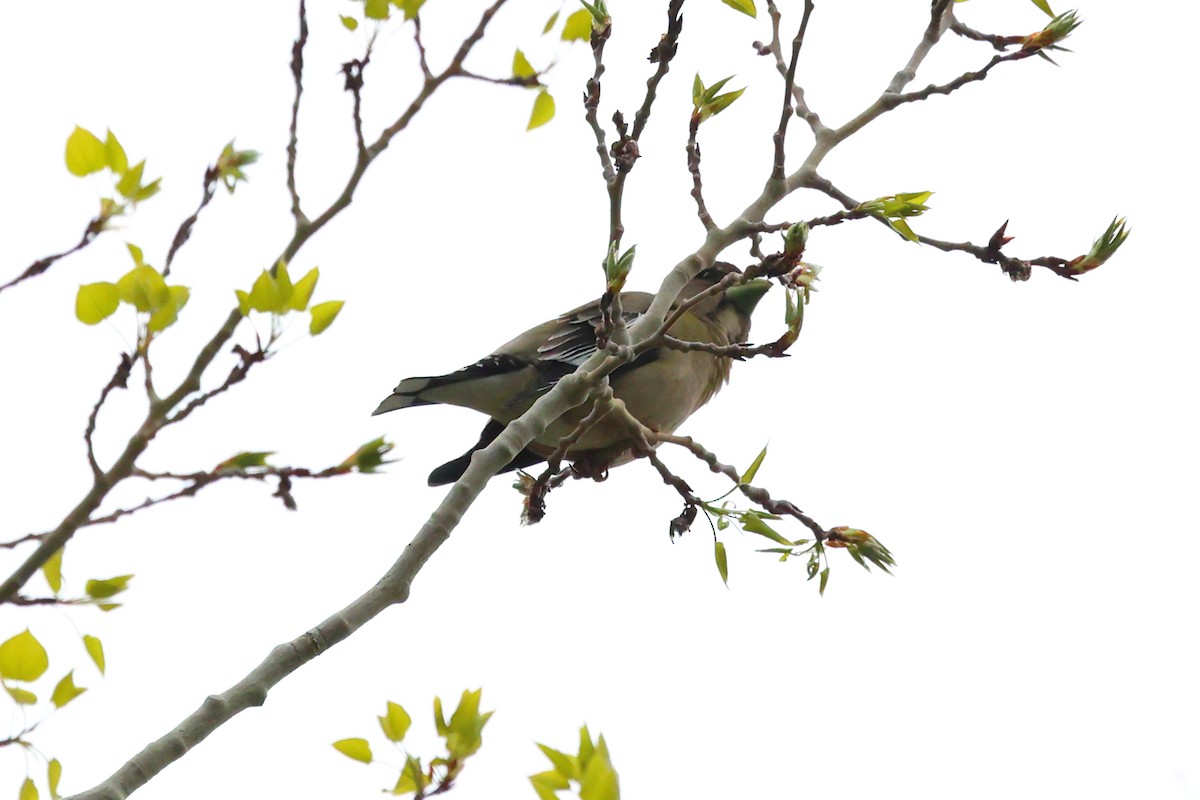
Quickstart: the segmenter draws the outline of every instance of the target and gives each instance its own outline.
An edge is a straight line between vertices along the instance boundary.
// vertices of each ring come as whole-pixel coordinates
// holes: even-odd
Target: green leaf
[[[341,22],[349,31],[355,31],[359,24],[357,19],[344,15],[340,15]]]
[[[705,91],[705,87],[697,71],[694,77],[692,89],[692,97],[694,108],[698,109],[701,104],[701,99]]]
[[[57,595],[61,589],[62,581],[61,567],[64,550],[64,548],[59,548],[42,566],[42,571],[53,593]]]
[[[1048,4],[1047,0],[1031,0],[1035,6],[1036,6],[1045,13],[1052,18],[1056,16]]]
[[[589,41],[592,30],[592,14],[586,9],[582,9],[571,14],[565,22],[561,35],[561,41]]]
[[[551,762],[557,775],[561,776],[563,780],[572,779],[578,780],[581,776],[579,759],[543,744],[537,743],[538,747]],[[565,785],[558,788],[567,788]]]
[[[567,790],[570,786],[569,781],[556,771],[546,771],[528,777],[540,800],[561,800],[555,793],[559,790]]]
[[[542,89],[536,96],[526,130],[532,130],[545,124],[553,118],[555,113],[555,101],[548,91]]]
[[[312,294],[319,278],[319,269],[314,267],[294,284],[291,298],[288,302],[288,307],[293,310],[300,311],[306,310],[311,299]]]
[[[404,11],[404,20],[412,20],[417,16],[420,8],[424,4],[425,0],[398,0],[393,0],[394,3]]]
[[[403,740],[411,724],[411,716],[398,704],[388,701],[386,714],[378,717],[382,729],[386,737],[393,742],[399,742]]]
[[[347,738],[333,743],[333,747],[340,752],[350,758],[366,764],[372,763],[373,758],[369,744],[366,739],[360,738]]]
[[[85,687],[77,687],[73,682],[73,670],[65,675],[56,685],[51,696],[51,701],[57,709],[64,706],[76,697],[87,691]]]
[[[559,16],[559,11],[555,11],[547,21],[543,29],[542,34],[544,35],[552,29],[557,21]]]
[[[107,599],[127,590],[129,581],[134,575],[124,575],[106,579],[90,579],[85,585],[85,591],[88,596],[94,599]]]
[[[830,569],[827,565],[820,573],[819,588],[819,594],[823,596],[829,577]]]
[[[337,300],[324,302],[314,306],[310,309],[311,319],[309,329],[311,335],[315,336],[321,334],[332,324],[344,305],[344,301]]]
[[[481,731],[492,714],[479,712],[482,689],[478,689],[474,691],[464,690],[458,706],[452,715],[445,735],[446,747],[452,758],[463,759],[477,752],[482,743]]]
[[[756,18],[756,10],[754,0],[721,0],[727,5],[753,18]]]
[[[515,78],[528,78],[534,76],[536,72],[521,49],[517,48],[514,54],[512,66],[512,72]]]
[[[275,451],[242,451],[219,463],[215,468],[214,472],[242,471],[268,467],[266,459],[275,454]]]
[[[739,479],[739,484],[747,484],[752,482],[762,464],[765,459],[767,452],[767,446],[765,445],[751,465]]]
[[[389,18],[390,14],[390,3],[386,0],[366,0],[365,5],[365,15],[368,19],[381,20],[385,20]]]
[[[124,173],[128,168],[128,163],[126,154],[123,148],[111,130],[107,130],[104,145],[106,166],[114,173],[120,175]]]
[[[888,220],[889,225],[906,239],[915,243],[919,242],[919,238],[903,218]]]
[[[234,290],[237,297],[239,310],[243,316],[247,316],[252,309],[250,303],[250,294],[242,290]]]
[[[580,781],[579,800],[619,800],[620,795],[618,777],[609,758],[604,738],[600,735],[596,748],[595,756],[590,758]]]
[[[0,678],[29,682],[34,681],[42,675],[48,667],[48,657],[45,649],[28,628],[0,644]]]
[[[171,294],[161,274],[152,267],[144,265],[134,267],[116,283],[120,299],[132,305],[140,312],[152,312],[162,307],[171,301]]]
[[[720,575],[726,586],[728,585],[728,567],[726,549],[723,542],[717,541],[714,544],[714,555],[717,568]]]
[[[82,638],[85,648],[101,674],[103,675],[105,671],[105,659],[102,642],[99,638],[89,635],[84,635]]]
[[[132,243],[127,243],[127,249],[136,267],[145,265],[143,250],[138,246]]]
[[[379,437],[361,446],[338,466],[344,469],[355,469],[362,473],[375,473],[380,466],[394,462],[383,458],[395,447],[392,443],[387,442],[383,437]]]
[[[19,800],[38,800],[39,796],[38,791],[32,779],[26,776],[19,792]]]
[[[765,523],[759,514],[748,512],[743,515],[741,522],[743,530],[760,535],[778,543],[789,547],[793,545],[792,541],[788,540]]]
[[[135,194],[141,186],[141,181],[145,165],[144,160],[122,172],[116,188],[121,195],[129,199],[133,199]]]
[[[190,288],[183,286],[168,286],[169,297],[168,302],[152,314],[148,322],[148,331],[157,332],[163,330],[176,322],[179,312],[187,303],[190,296]]]
[[[161,187],[161,177],[145,186],[139,186],[134,192],[131,198],[135,203],[144,201],[157,193]]]
[[[37,696],[32,692],[21,688],[6,686],[4,688],[16,703],[20,705],[33,705],[37,703]]]
[[[412,756],[408,756],[397,782],[391,793],[396,796],[421,791],[428,786],[428,781],[422,769],[420,759]]]
[[[78,291],[76,299],[75,312],[77,319],[86,325],[96,325],[114,313],[119,305],[121,297],[117,285],[110,282],[99,282],[81,286]]]
[[[104,143],[93,134],[82,127],[76,126],[66,143],[65,159],[67,168],[71,174],[81,177],[103,170],[107,163]]]
[[[53,800],[58,800],[59,796],[58,791],[58,785],[61,779],[62,769],[61,763],[56,759],[52,759],[47,763],[48,785],[50,793]]]
[[[443,708],[442,702],[439,695],[434,697],[434,713],[435,729],[439,737],[446,737],[449,733],[449,728],[444,719]]]
[[[282,296],[277,283],[268,271],[263,270],[259,277],[255,280],[247,300],[250,308],[257,311],[281,314],[286,310],[286,303]]]

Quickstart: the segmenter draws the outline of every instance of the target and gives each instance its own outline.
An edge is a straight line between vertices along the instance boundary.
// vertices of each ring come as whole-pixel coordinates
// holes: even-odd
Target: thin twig
[[[289,138],[287,147],[286,176],[287,187],[291,201],[291,211],[297,231],[308,225],[308,220],[302,209],[296,181],[296,171],[298,136],[298,119],[303,90],[302,76],[303,72],[303,53],[308,37],[305,0],[299,0],[299,32],[292,49],[291,70],[295,86],[289,130]]]
[[[788,124],[793,114],[793,99],[797,66],[807,27],[814,8],[813,0],[806,0],[801,23],[792,43],[791,59],[785,77],[784,95],[779,125],[773,137],[774,147],[774,158],[770,180],[782,183],[785,179],[785,143]]]
[[[24,281],[37,276],[43,273],[59,260],[80,251],[92,243],[97,236],[106,228],[107,220],[104,216],[97,216],[89,222],[77,244],[69,249],[62,252],[41,258],[34,262],[19,275],[6,283],[0,285],[0,291],[10,288]]]
[[[693,115],[689,127],[689,136],[686,148],[688,168],[693,180],[691,195],[696,203],[698,216],[706,231],[712,231],[716,225],[707,209],[703,194],[703,187],[700,169],[701,155],[697,139],[699,123],[699,115]]]
[[[198,220],[200,214],[212,199],[217,187],[220,173],[218,168],[214,165],[207,168],[205,172],[203,182],[202,199],[194,212],[182,222],[173,239],[165,260],[163,274],[164,278],[168,276],[174,258],[177,252],[189,238],[193,227]]]

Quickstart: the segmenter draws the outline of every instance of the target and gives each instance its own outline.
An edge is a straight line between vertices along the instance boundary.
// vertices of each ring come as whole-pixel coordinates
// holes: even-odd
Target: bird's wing
[[[509,355],[525,361],[538,369],[538,379],[511,401],[513,406],[520,405],[549,390],[564,376],[574,371],[596,352],[597,333],[600,327],[602,317],[599,302],[595,301],[562,314],[554,320],[530,330],[498,349],[495,355]],[[653,296],[642,292],[622,292],[622,317],[626,324],[631,324],[648,309]]]

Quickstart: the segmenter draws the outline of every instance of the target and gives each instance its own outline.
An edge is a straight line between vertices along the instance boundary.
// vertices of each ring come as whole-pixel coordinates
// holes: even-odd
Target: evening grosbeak
[[[578,307],[525,332],[477,362],[444,376],[406,378],[374,411],[374,415],[408,407],[440,403],[468,407],[490,416],[477,444],[461,456],[437,468],[428,476],[431,487],[457,482],[467,468],[473,453],[489,444],[561,378],[573,372],[596,352],[597,332],[602,328],[599,301]],[[729,378],[731,359],[703,352],[684,352],[663,347],[647,350],[636,360],[614,370],[608,377],[615,398],[622,400],[631,414],[651,429],[668,434],[707,402]],[[747,342],[750,329],[750,315],[771,283],[758,279],[727,290],[718,296],[706,298],[683,314],[667,333],[680,340],[727,345]],[[567,459],[596,471],[630,459],[632,442],[628,429],[619,422],[600,419],[569,451]],[[527,467],[544,461],[590,410],[592,404],[586,402],[563,415],[513,459],[502,472]],[[719,262],[693,278],[678,297],[687,299],[715,285],[737,267]],[[628,325],[648,310],[654,295],[642,292],[623,292],[620,297],[623,318]]]

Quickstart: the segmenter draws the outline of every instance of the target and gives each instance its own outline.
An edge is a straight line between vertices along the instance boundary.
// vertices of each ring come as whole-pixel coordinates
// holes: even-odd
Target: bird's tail
[[[408,407],[432,404],[437,401],[425,399],[420,396],[421,392],[438,385],[448,376],[441,376],[437,377],[414,377],[403,380],[394,390],[392,394],[383,400],[372,413],[372,416]]]

